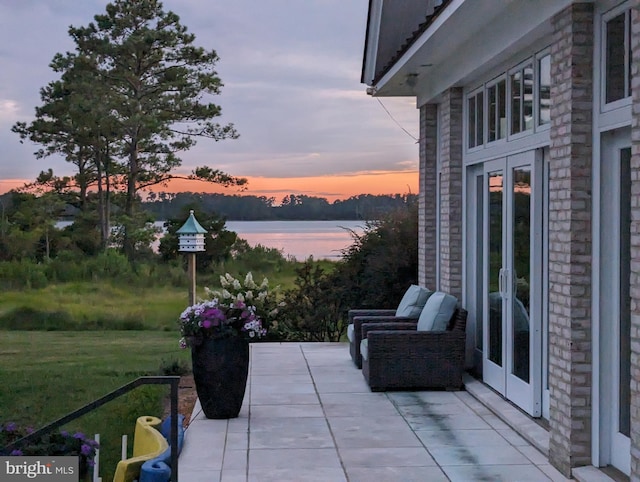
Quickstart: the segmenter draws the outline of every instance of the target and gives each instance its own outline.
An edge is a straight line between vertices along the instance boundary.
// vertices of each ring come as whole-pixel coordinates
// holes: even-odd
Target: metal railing
[[[171,453],[171,482],[178,482],[178,387],[180,376],[147,376],[137,378],[137,379],[78,409],[8,445],[3,448],[7,453],[37,439],[43,435],[50,433],[54,430],[86,414],[142,385],[156,385],[169,384],[171,387],[170,400],[170,412],[171,418],[170,439],[169,441]]]

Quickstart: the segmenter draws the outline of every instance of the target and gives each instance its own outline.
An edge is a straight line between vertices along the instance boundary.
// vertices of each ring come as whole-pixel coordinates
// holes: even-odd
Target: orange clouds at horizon
[[[234,187],[227,188],[214,184],[198,181],[175,179],[169,182],[167,186],[155,186],[149,190],[155,192],[193,192],[216,193],[231,195],[247,195],[273,197],[278,204],[283,197],[293,194],[324,198],[331,202],[338,200],[344,200],[359,194],[388,195],[399,194],[418,193],[418,171],[380,171],[346,175],[282,178],[256,177],[247,176],[248,184],[245,190],[241,191]],[[33,180],[18,179],[0,180],[0,194],[19,187]]]
[[[359,194],[372,194],[377,195],[418,193],[418,171],[387,171],[385,172],[372,172],[350,175],[280,178],[256,177],[247,176],[248,181],[247,190],[241,191],[234,187],[226,188],[217,185],[199,181],[182,180],[178,179],[171,181],[167,187],[157,186],[151,190],[158,192],[181,192],[188,191],[195,192],[218,193],[233,195],[248,195],[272,197],[279,203],[284,196],[293,194],[324,198],[331,202],[339,199],[343,200]]]

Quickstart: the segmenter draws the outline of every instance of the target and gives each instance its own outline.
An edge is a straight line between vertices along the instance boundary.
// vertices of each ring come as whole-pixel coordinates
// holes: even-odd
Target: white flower
[[[285,307],[286,305],[287,304],[283,301],[282,301],[277,305],[280,307]]]
[[[247,300],[251,300],[253,297],[253,292],[251,291],[247,291],[245,294],[245,299]]]
[[[221,294],[223,298],[223,299],[227,299],[232,297],[231,293],[228,290],[224,289],[223,289]]]
[[[245,278],[244,283],[245,287],[253,289],[254,289],[258,286],[255,283],[251,272],[248,272]]]
[[[263,291],[258,294],[257,299],[258,301],[262,301],[267,297],[267,293]]]
[[[233,288],[237,290],[241,289],[242,287],[242,286],[238,280],[236,278],[233,282]]]
[[[226,288],[230,284],[225,277],[226,276],[221,275],[220,278],[220,285],[224,288]]]
[[[242,302],[246,301],[245,300],[244,296],[240,293],[239,293],[236,298],[236,301]]]
[[[262,289],[267,288],[269,283],[267,278],[265,277],[262,282],[259,288]]]
[[[232,283],[235,281],[235,278],[228,273],[226,273],[225,276],[227,282]]]
[[[276,308],[274,309],[269,312],[269,316],[273,316],[272,317],[278,314],[278,309]]]

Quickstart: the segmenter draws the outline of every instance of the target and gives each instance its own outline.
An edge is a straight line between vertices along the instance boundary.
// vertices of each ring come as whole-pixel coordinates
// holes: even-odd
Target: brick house
[[[545,420],[549,428],[551,463],[569,477],[573,468],[584,466],[612,467],[640,481],[640,0],[370,0],[362,74],[370,96],[414,96],[420,113],[420,180],[419,283],[457,295],[469,312],[467,365],[488,385],[531,416]]]

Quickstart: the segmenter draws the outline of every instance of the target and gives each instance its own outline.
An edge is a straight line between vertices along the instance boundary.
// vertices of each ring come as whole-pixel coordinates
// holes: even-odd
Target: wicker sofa
[[[417,331],[417,322],[367,323],[362,324],[362,335],[367,338],[362,356],[362,373],[372,391],[411,389],[450,389],[457,390],[463,387],[462,376],[464,371],[467,310],[457,307],[446,331]]]
[[[360,346],[362,338],[361,333],[361,325],[366,322],[372,323],[377,321],[381,322],[404,321],[417,321],[422,309],[429,297],[432,293],[429,289],[415,285],[411,285],[407,290],[399,304],[397,309],[351,309],[348,313],[348,327],[347,334],[349,341],[351,357],[354,363],[359,368],[363,367],[360,352]]]

